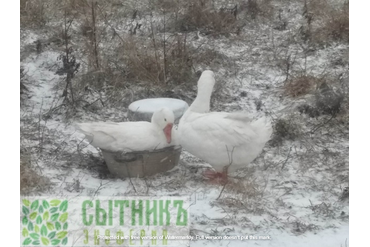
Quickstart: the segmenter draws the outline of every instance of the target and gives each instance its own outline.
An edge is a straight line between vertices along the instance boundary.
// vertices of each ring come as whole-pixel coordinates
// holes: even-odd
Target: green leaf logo
[[[42,219],[40,215],[36,218],[36,223],[39,224],[43,223],[42,222]]]
[[[59,208],[61,210],[59,211],[65,212],[67,210],[68,206],[68,201],[66,200],[62,202]]]
[[[68,219],[68,213],[66,212],[64,213],[60,216],[59,221],[63,223]]]
[[[29,207],[30,203],[30,201],[26,199],[23,199],[22,201],[25,206],[28,207]]]
[[[54,230],[54,224],[50,222],[47,222],[46,224],[47,228],[51,231]]]
[[[30,214],[29,218],[32,220],[34,220],[36,218],[37,214],[37,212],[34,212]]]
[[[32,243],[32,245],[40,245],[40,241],[38,240],[34,240]]]
[[[27,207],[23,206],[22,207],[22,211],[24,215],[28,215],[29,213],[29,209]]]
[[[52,245],[58,245],[60,242],[60,240],[58,239],[53,239],[51,242]]]
[[[52,215],[51,218],[52,221],[56,221],[58,219],[59,215],[59,213],[56,213]]]
[[[39,203],[38,199],[37,201],[36,199],[31,205],[31,210],[35,211],[36,210],[37,210]]]
[[[25,228],[23,228],[22,232],[22,236],[25,237],[27,237],[29,234],[28,230]]]
[[[41,230],[41,232],[40,232],[42,236],[46,236],[48,232],[46,226],[44,225],[42,225]]]
[[[36,233],[31,233],[30,236],[32,238],[35,240],[38,240],[40,237],[40,235]]]
[[[61,228],[61,224],[58,222],[55,223],[55,228],[56,230],[60,230]]]
[[[66,245],[68,242],[68,222],[66,222],[68,218],[68,200],[63,201],[56,199],[50,201],[44,200],[37,200],[31,201],[26,199],[22,199],[22,212],[24,215],[22,219],[22,224],[23,226],[21,234],[24,239],[21,245],[31,245],[35,246],[44,245],[42,246],[51,245],[55,246],[60,245]]]
[[[42,204],[45,209],[48,209],[50,207],[49,203],[45,200],[43,200]]]
[[[22,220],[22,224],[25,225],[29,224],[28,223],[28,220],[26,216],[24,216]]]
[[[63,245],[66,245],[68,241],[68,238],[67,237],[63,239],[62,242]]]
[[[58,239],[62,239],[63,238],[67,235],[67,231],[60,231],[62,232],[58,232],[56,235]]]
[[[31,238],[27,238],[23,241],[22,245],[29,245],[32,241],[32,239]]]
[[[49,213],[47,210],[43,215],[43,220],[47,221],[49,218]]]
[[[54,207],[50,209],[50,213],[54,213],[58,211],[58,207]]]
[[[44,212],[43,206],[41,204],[39,207],[39,212],[40,214]]]
[[[33,224],[34,223],[30,222],[28,224],[28,229],[29,231],[33,231],[34,227],[33,228]]]
[[[53,239],[55,237],[56,233],[56,231],[52,231],[54,232],[50,232],[48,235],[48,238],[51,239]]]
[[[51,200],[50,203],[50,205],[53,207],[55,207],[59,205],[61,201],[59,200],[53,199],[55,200]]]
[[[63,230],[67,230],[68,228],[68,222],[65,222],[63,226]]]
[[[49,245],[50,242],[49,239],[45,238],[46,237],[41,237],[41,242],[45,245]]]

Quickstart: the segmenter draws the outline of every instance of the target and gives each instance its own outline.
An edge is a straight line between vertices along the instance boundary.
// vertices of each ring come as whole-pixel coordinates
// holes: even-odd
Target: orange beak
[[[171,143],[171,133],[173,125],[174,124],[169,123],[171,124],[167,124],[165,128],[163,130],[165,134],[167,141],[168,144]]]

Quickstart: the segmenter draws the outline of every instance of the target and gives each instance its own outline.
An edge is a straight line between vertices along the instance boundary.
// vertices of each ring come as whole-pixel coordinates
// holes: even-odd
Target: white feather
[[[245,113],[241,112],[232,113],[222,112],[209,112],[210,99],[214,84],[214,75],[212,71],[204,71],[198,82],[198,92],[197,97],[181,119],[179,125],[178,131],[180,144],[189,152],[209,163],[217,171],[222,173],[224,166],[232,164],[227,171],[232,172],[238,169],[246,166],[256,158],[261,152],[265,144],[270,138],[272,131],[271,122],[268,118],[264,117],[254,120]]]
[[[147,122],[143,121],[137,122],[124,122],[120,123],[106,122],[82,123],[75,124],[77,129],[84,133],[88,141],[95,147],[111,151],[122,151],[126,152],[151,150],[158,149],[174,145],[175,143],[174,136],[172,136],[171,143],[167,143],[167,139],[163,130],[167,124],[174,124],[174,115],[172,111],[166,108],[165,108],[153,113],[152,122]]]

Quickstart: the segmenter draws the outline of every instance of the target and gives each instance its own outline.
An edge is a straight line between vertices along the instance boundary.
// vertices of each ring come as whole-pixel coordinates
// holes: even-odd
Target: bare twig
[[[94,1],[93,1],[91,6],[92,12],[92,19],[93,33],[94,51],[94,55],[95,59],[96,69],[99,69],[98,51],[97,43],[96,26],[96,17],[95,10],[97,3]]]
[[[286,159],[282,165],[281,171],[282,170],[283,170],[289,158],[290,153],[292,149],[292,147],[290,147],[288,154]]]
[[[332,115],[328,120],[323,123],[318,125],[310,131],[311,134],[315,133],[318,129],[324,126],[330,122],[334,117],[334,115]]]

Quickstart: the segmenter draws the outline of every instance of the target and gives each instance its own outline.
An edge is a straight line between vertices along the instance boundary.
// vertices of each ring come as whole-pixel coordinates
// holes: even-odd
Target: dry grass
[[[124,57],[124,62],[126,66],[126,76],[129,80],[149,82],[156,85],[163,84],[161,85],[171,84],[178,85],[189,81],[192,76],[193,56],[192,58],[193,52],[187,42],[186,35],[176,35],[164,42],[155,36],[151,41],[143,40],[138,38],[132,37],[124,44],[121,51]]]
[[[316,108],[323,114],[335,116],[340,112],[343,111],[343,113],[347,111],[348,111],[348,106],[344,104],[345,94],[344,96],[343,92],[338,90],[336,92],[330,85],[330,84],[325,82],[320,85],[319,89],[316,93],[315,96],[315,100]]]
[[[252,176],[247,177],[249,178],[237,179],[229,181],[228,185],[227,186],[227,190],[233,193],[237,194],[241,194],[243,199],[249,199],[257,197],[261,197],[263,196],[264,188],[260,183],[255,180],[257,179]]]
[[[283,118],[276,120],[274,125],[273,127],[274,129],[273,136],[269,142],[270,142],[272,146],[276,146],[281,145],[284,140],[295,140],[302,134],[300,125],[294,121],[294,116],[285,119]]]
[[[188,1],[184,8],[184,13],[174,22],[175,30],[183,32],[194,31],[201,31],[210,34],[223,35],[227,35],[232,32],[236,32],[238,28],[237,14],[237,9],[233,7],[231,8],[215,8],[213,1],[207,0],[200,1],[192,0]]]
[[[31,193],[44,191],[50,188],[51,184],[50,180],[47,178],[38,174],[32,166],[30,160],[27,156],[23,155],[23,157],[21,154],[20,167],[20,194],[23,195],[28,195]]]
[[[271,4],[272,0],[249,0],[245,1],[240,2],[240,12],[243,13],[246,18],[254,20],[260,18],[258,17],[262,18],[271,19],[273,15],[274,11],[273,5]]]
[[[263,0],[259,1],[255,0],[241,1],[231,1],[223,3],[221,6],[216,6],[215,2],[210,0],[196,1],[198,0],[187,1],[187,3],[183,8],[185,13],[181,13],[179,18],[176,19],[175,23],[175,30],[183,32],[194,31],[200,31],[206,34],[211,34],[215,36],[224,35],[222,36],[227,36],[231,33],[240,34],[242,28],[252,20],[256,20],[260,17],[265,18],[270,18],[273,14],[273,8],[271,4],[271,0]]]
[[[229,179],[228,183],[225,188],[220,197],[217,201],[213,202],[213,204],[223,207],[227,208],[232,212],[236,213],[240,213],[240,210],[250,213],[260,215],[264,213],[266,209],[263,204],[263,199],[267,184],[268,182],[262,183],[252,176],[248,176],[248,178],[236,179]]]
[[[349,2],[345,1],[341,6],[334,6],[327,1],[319,0],[312,0],[307,2],[307,7],[309,12],[312,18],[312,34],[311,36],[312,42],[321,44],[328,43],[335,41],[349,42]]]
[[[291,97],[297,97],[305,95],[311,92],[317,85],[321,84],[322,79],[313,76],[307,75],[302,75],[298,76],[292,77],[285,83],[284,88],[285,94]]]
[[[156,36],[150,40],[144,40],[139,37],[133,36],[125,40],[125,42],[118,51],[118,59],[121,59],[121,63],[125,67],[118,68],[120,65],[117,66],[118,73],[124,74],[125,80],[121,78],[121,83],[128,82],[137,82],[145,85],[158,86],[168,85],[171,88],[192,83],[197,80],[196,71],[197,66],[205,67],[210,66],[215,67],[224,65],[228,60],[221,54],[211,49],[202,48],[201,46],[197,47],[192,47],[188,41],[186,33],[185,34],[173,35],[167,39],[164,46],[161,37]]]
[[[43,0],[21,0],[20,3],[20,20],[21,26],[26,27],[40,27],[44,26],[47,22],[48,21],[47,14],[47,1]]]
[[[69,2],[74,0],[59,1],[53,0],[20,0],[20,24],[21,28],[42,28],[46,26],[50,22],[62,17],[65,12],[60,10],[64,7],[65,3],[69,4]],[[73,8],[69,8],[69,10],[73,10]]]

